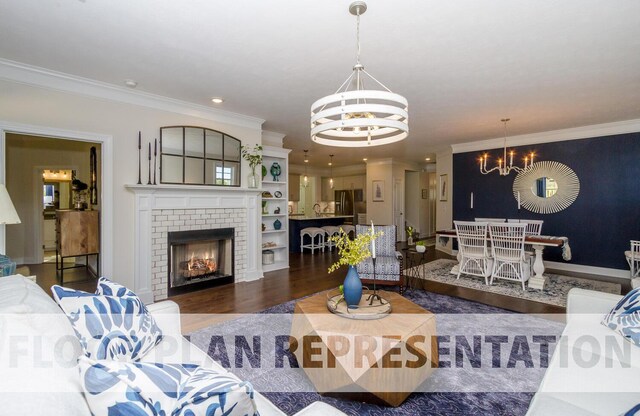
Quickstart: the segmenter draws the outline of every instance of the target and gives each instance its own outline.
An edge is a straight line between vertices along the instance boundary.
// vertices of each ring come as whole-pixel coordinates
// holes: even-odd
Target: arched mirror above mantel
[[[567,208],[577,199],[580,189],[580,182],[575,172],[567,166],[561,163],[553,161],[542,161],[533,164],[530,168],[516,176],[513,186],[514,197],[518,200],[523,208],[532,212],[543,214],[549,214],[559,212]]]
[[[160,182],[166,184],[179,184],[225,186],[240,186],[241,154],[241,141],[222,132],[206,128],[187,126],[171,126],[160,128]]]

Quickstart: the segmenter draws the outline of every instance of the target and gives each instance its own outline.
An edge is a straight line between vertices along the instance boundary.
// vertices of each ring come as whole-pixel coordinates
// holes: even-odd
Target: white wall
[[[436,210],[436,231],[453,228],[452,204],[453,166],[453,159],[452,152],[450,149],[437,154],[436,175],[436,200],[435,204]],[[447,174],[447,192],[448,196],[447,201],[440,201],[440,181],[443,174]],[[442,246],[437,242],[436,248],[443,251],[450,253],[452,252],[452,239],[449,239],[446,246]]]
[[[438,194],[436,204],[436,230],[451,229],[453,220],[452,213],[452,204],[453,168],[453,162],[452,151],[449,149],[439,153],[437,153],[436,176]],[[447,195],[448,193],[447,201],[441,201],[439,196],[441,175],[445,174],[447,175]]]
[[[411,225],[420,233],[424,232],[421,223],[421,200],[420,177],[420,172],[406,172],[405,195],[405,219],[408,225]]]
[[[167,105],[154,108],[101,98],[97,98],[15,82],[0,80],[0,88],[3,98],[0,102],[0,121],[33,125],[112,136],[114,165],[113,174],[113,194],[103,196],[112,199],[114,223],[105,225],[112,228],[114,240],[112,250],[114,261],[112,278],[121,283],[133,287],[134,264],[133,253],[134,227],[134,195],[125,189],[124,184],[136,184],[138,175],[137,158],[137,141],[138,131],[142,132],[143,144],[159,136],[159,127],[173,125],[189,125],[207,127],[222,131],[241,140],[244,145],[252,146],[261,142],[261,128],[249,123],[240,123],[214,121],[213,115],[210,120],[203,111],[193,111],[189,108],[181,109],[179,103],[172,101]],[[243,160],[242,169],[242,187],[246,186],[249,165]],[[162,108],[176,108],[175,112],[157,108]],[[2,170],[6,168],[4,161],[0,161]],[[145,98],[138,100],[146,104],[149,100]]]
[[[390,158],[386,160],[370,161],[367,164],[367,173],[366,178],[368,191],[366,196],[367,200],[367,221],[369,224],[372,220],[376,224],[384,225],[385,224],[393,224],[393,179],[392,162]],[[372,181],[383,181],[384,191],[383,201],[373,202],[373,190]]]

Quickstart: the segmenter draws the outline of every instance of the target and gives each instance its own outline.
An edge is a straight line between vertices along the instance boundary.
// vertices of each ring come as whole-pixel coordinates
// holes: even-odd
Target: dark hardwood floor
[[[211,314],[232,313],[248,313],[260,311],[272,306],[321,291],[335,288],[341,284],[344,278],[345,270],[340,270],[328,275],[327,268],[338,259],[335,249],[333,252],[296,254],[290,253],[290,268],[265,274],[264,280],[226,285],[188,294],[171,297],[170,299],[178,303],[183,313]],[[427,282],[425,289],[433,292],[462,298],[518,312],[528,313],[565,314],[565,308],[446,284],[435,282]],[[439,258],[453,258],[429,246],[426,256],[429,262]]]
[[[327,273],[328,267],[339,258],[335,251],[311,254],[290,253],[290,269],[266,273],[264,278],[256,281],[225,285],[169,298],[179,304],[182,314],[233,314],[257,312],[278,304],[337,287],[342,283],[345,273],[344,268],[331,274]],[[428,281],[425,285],[425,290],[478,302],[521,313],[564,314],[565,308],[436,282]],[[91,292],[95,291],[96,281],[81,268],[65,271],[65,286]],[[31,274],[36,274],[38,284],[49,294],[51,285],[59,283],[55,273],[55,264],[46,263],[39,265],[30,265]],[[440,258],[453,258],[429,246],[426,256],[428,262]]]

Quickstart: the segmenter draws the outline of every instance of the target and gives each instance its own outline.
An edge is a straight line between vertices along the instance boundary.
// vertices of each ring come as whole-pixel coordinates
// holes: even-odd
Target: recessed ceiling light
[[[369,160],[366,158],[361,159],[364,161],[365,161]]]
[[[136,88],[138,84],[135,80],[129,79],[125,79],[124,82],[125,85],[130,88]]]
[[[220,97],[213,97],[211,100],[212,102],[216,104],[220,104],[224,102],[224,99]]]
[[[432,159],[429,157],[428,157],[424,160],[429,161]]]

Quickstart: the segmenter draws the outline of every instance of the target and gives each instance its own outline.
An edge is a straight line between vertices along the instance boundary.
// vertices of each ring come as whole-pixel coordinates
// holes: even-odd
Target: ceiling
[[[309,112],[312,101],[334,92],[350,73],[355,60],[355,18],[347,12],[350,1],[277,0],[249,1],[200,0],[185,2],[162,0],[56,0],[0,0],[0,57],[122,86],[125,79],[137,80],[138,90],[266,119],[264,129],[286,134],[285,146],[293,149],[291,162],[302,163],[304,149],[309,149],[310,164],[325,167],[331,153],[337,167],[375,158],[392,157],[418,162],[451,144],[499,137],[502,133],[501,117],[510,117],[509,135],[516,135],[640,118],[640,0],[488,1],[370,0],[361,24],[362,62],[370,73],[409,101],[410,137],[400,143],[366,149],[341,149],[312,144],[309,135]],[[226,101],[217,107],[209,99],[221,95]]]

